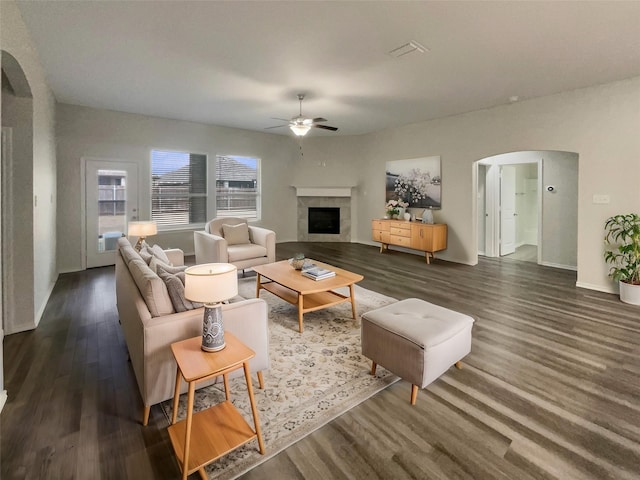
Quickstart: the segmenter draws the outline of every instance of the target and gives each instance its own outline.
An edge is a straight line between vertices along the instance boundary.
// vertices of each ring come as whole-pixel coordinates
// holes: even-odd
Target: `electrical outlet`
[[[593,197],[593,201],[592,199],[593,204],[609,204],[610,202],[610,196],[605,194],[594,194]]]

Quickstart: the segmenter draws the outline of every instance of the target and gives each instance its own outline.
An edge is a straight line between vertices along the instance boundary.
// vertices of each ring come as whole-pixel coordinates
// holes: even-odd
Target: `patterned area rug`
[[[268,459],[287,447],[398,380],[396,376],[379,366],[375,377],[370,375],[371,362],[361,354],[360,339],[360,315],[365,312],[392,303],[395,299],[356,286],[357,321],[352,318],[350,303],[345,303],[326,309],[304,314],[304,333],[298,333],[297,308],[263,290],[260,295],[269,305],[270,350],[271,369],[264,373],[265,389],[261,390],[254,380],[254,390],[266,451],[266,455],[260,455],[255,440],[223,457],[206,468],[209,478],[222,480],[235,478]],[[253,422],[244,377],[230,380],[231,399],[251,426]],[[224,400],[224,390],[221,384],[196,390],[194,411],[199,411]],[[246,298],[255,297],[255,278],[239,279],[239,294]],[[186,394],[181,396],[178,419],[186,418]],[[172,401],[165,401],[162,406],[169,423],[171,417]],[[348,294],[348,288],[343,293]]]

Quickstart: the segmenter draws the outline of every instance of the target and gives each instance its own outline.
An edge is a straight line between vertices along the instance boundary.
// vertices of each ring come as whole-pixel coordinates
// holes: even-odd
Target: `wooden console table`
[[[401,220],[383,219],[374,219],[372,222],[372,237],[374,241],[381,242],[380,252],[387,250],[389,245],[394,245],[424,251],[426,263],[429,264],[431,258],[435,258],[435,252],[443,250],[447,248],[447,224],[426,224]]]
[[[185,480],[189,474],[198,471],[203,480],[207,478],[204,466],[253,439],[257,439],[261,455],[265,452],[250,376],[249,361],[256,353],[239,341],[233,334],[225,331],[226,347],[218,352],[205,352],[201,350],[201,336],[171,344],[172,351],[177,363],[177,369],[172,421],[168,429],[169,436],[182,470],[182,479]],[[254,429],[251,428],[230,400],[227,373],[243,367],[254,421]],[[194,414],[193,410],[195,383],[223,375],[226,401]],[[189,384],[188,397],[187,416],[185,420],[177,422],[178,402],[182,377]]]

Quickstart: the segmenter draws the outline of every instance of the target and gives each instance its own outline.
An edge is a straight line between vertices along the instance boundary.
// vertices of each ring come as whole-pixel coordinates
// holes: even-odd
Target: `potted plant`
[[[615,280],[619,281],[621,301],[640,306],[640,215],[631,212],[631,214],[611,216],[605,223],[605,241],[606,249],[604,253],[605,261],[610,265],[609,276]]]

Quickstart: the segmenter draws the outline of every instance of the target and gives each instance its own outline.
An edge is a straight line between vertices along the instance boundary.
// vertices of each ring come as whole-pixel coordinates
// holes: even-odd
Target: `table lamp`
[[[207,352],[215,352],[225,348],[224,331],[222,317],[221,302],[236,296],[238,291],[237,280],[237,269],[234,265],[226,263],[211,263],[192,266],[185,270],[185,298],[191,301],[203,303],[205,306],[203,324],[202,344],[201,349]]]
[[[133,222],[128,222],[128,236],[137,236],[138,238],[135,248],[138,252],[141,248],[143,242],[147,236],[151,236],[157,234],[157,226],[155,221],[137,221]]]

